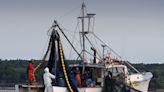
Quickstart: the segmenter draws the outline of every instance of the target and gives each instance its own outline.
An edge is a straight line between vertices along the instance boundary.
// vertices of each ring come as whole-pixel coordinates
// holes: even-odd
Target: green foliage
[[[26,83],[27,81],[27,65],[28,61],[26,60],[3,60],[5,61],[0,61],[0,74],[1,72],[0,80],[0,84],[5,84],[9,83],[11,84],[15,83],[13,84],[18,83]],[[34,61],[34,66],[40,62],[38,61]],[[38,75],[40,75],[39,73]],[[38,78],[40,78],[39,76]]]

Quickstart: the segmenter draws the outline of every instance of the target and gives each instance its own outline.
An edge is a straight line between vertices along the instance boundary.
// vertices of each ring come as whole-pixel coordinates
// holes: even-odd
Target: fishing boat
[[[50,33],[50,39],[48,47],[46,52],[42,60],[37,66],[34,71],[34,74],[39,70],[43,65],[49,68],[50,72],[55,74],[56,78],[52,88],[54,92],[148,92],[149,83],[151,79],[153,76],[151,72],[146,72],[142,73],[140,72],[136,69],[127,61],[125,61],[120,58],[113,58],[111,57],[111,53],[113,53],[120,57],[117,53],[113,50],[102,40],[92,32],[90,32],[90,27],[91,19],[96,15],[92,13],[86,13],[85,10],[86,6],[84,2],[83,1],[81,8],[81,13],[82,15],[77,19],[81,20],[81,30],[79,33],[81,36],[82,46],[82,50],[79,52],[74,45],[73,45],[56,20],[54,22],[49,31]],[[76,63],[72,63],[66,62],[64,54],[63,47],[68,45],[62,45],[60,34],[62,34],[66,39],[75,52],[77,53],[78,57],[75,61],[76,61]],[[99,44],[93,45],[91,40],[86,36],[91,33],[102,43],[100,44],[103,48],[103,55],[98,54],[97,50],[95,46]],[[89,53],[86,48],[88,44],[92,44],[89,46],[93,52],[93,54]],[[85,22],[86,18],[88,22],[88,29],[89,30],[85,31]],[[105,50],[104,48],[109,48],[111,52],[110,53],[104,54]],[[88,60],[87,58],[87,54],[91,54],[90,55],[93,59]],[[78,73],[80,80],[76,80],[76,76]],[[46,58],[49,57],[47,64],[46,62]],[[86,42],[87,39],[88,43],[87,45]],[[34,79],[35,79],[35,75],[34,75]]]

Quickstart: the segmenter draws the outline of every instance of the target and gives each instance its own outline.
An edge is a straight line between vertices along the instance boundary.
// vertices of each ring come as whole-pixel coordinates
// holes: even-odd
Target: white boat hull
[[[144,80],[146,81],[138,82],[137,84],[137,81],[134,85],[134,88],[141,91],[142,92],[148,92],[148,89],[150,80]]]
[[[149,84],[150,81],[153,76],[151,72],[147,72],[143,74],[136,74],[130,75],[131,85],[132,87],[142,92],[148,92]]]

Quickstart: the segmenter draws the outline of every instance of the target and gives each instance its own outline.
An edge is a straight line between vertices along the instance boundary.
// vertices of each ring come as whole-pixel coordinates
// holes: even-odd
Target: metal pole
[[[103,60],[105,58],[104,55],[104,53],[106,45],[102,45],[103,49]]]
[[[85,69],[85,64],[84,66],[85,62],[85,38],[84,25],[84,11],[85,5],[83,1],[82,6],[82,20],[81,18],[82,24],[82,31],[83,45],[82,55],[83,59],[83,68],[82,73],[84,73]]]

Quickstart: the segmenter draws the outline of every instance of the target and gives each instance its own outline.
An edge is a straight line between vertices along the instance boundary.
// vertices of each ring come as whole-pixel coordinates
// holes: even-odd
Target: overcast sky
[[[87,11],[94,13],[96,13],[96,17],[94,31],[97,35],[110,45],[113,49],[123,57],[123,59],[128,60],[133,63],[164,63],[164,0],[86,0]],[[47,31],[52,24],[53,20],[55,19],[66,28],[70,30],[74,29],[76,25],[77,16],[79,16],[80,12],[80,8],[81,0],[1,0],[0,3],[0,59],[41,59],[45,52],[48,41]]]

